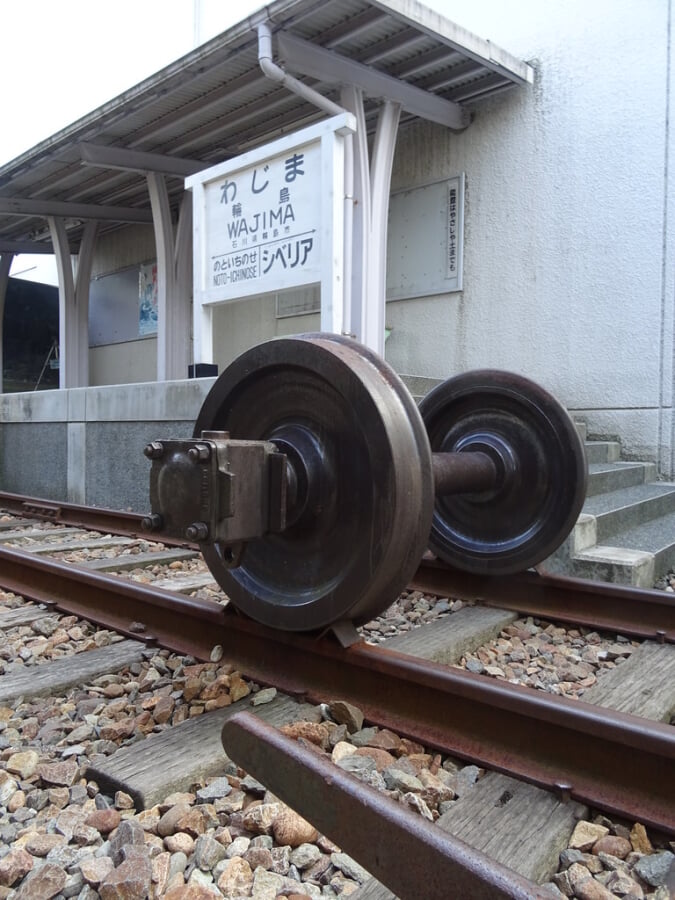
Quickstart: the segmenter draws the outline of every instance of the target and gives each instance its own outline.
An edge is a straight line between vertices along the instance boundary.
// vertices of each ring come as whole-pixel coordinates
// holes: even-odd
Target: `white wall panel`
[[[422,122],[400,133],[394,171],[394,190],[462,171],[466,171],[465,267],[463,293],[387,305],[387,323],[394,329],[386,348],[388,359],[399,371],[441,377],[469,368],[491,366],[516,370],[539,380],[571,407],[585,410],[592,428],[595,410],[616,411],[616,421],[643,420],[642,410],[658,411],[663,395],[664,368],[672,356],[672,288],[664,303],[664,226],[667,80],[667,0],[649,3],[568,1],[564,4],[510,3],[508,18],[497,1],[477,0],[473,14],[494,14],[495,31],[480,31],[537,66],[534,88],[514,91],[478,106],[474,123],[459,136]],[[651,426],[644,442],[656,453]],[[604,412],[596,417],[599,429],[608,418]],[[673,384],[669,367],[664,382]],[[445,13],[463,19],[457,9]]]

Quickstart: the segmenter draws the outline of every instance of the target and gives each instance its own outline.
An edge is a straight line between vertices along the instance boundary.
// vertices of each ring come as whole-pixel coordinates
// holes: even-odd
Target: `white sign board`
[[[463,290],[463,268],[464,175],[459,175],[449,179],[398,192],[391,196],[389,207],[386,301],[420,297]]]
[[[187,178],[186,187],[193,190],[194,232],[194,362],[212,362],[212,306],[261,294],[274,293],[302,285],[321,284],[321,330],[341,331],[343,314],[344,166],[344,136],[355,130],[355,118],[347,112]]]

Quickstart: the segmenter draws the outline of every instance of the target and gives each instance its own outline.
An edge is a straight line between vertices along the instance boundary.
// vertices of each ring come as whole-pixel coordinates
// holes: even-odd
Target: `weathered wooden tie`
[[[45,538],[61,538],[67,535],[76,538],[86,533],[84,529],[78,529],[66,527],[62,528],[54,528],[46,529],[32,528],[28,530],[24,528],[10,529],[0,531],[0,540],[4,543],[8,543],[20,541],[26,539],[30,541],[36,540],[41,540],[45,542]]]
[[[209,570],[195,574],[181,575],[177,574],[176,577],[157,579],[152,582],[153,587],[173,591],[179,593],[187,593],[207,587],[211,586],[216,590],[220,590]]]
[[[223,709],[210,712],[189,720],[115,752],[102,764],[87,768],[87,777],[96,781],[103,790],[112,793],[121,790],[130,795],[139,809],[151,807],[173,792],[186,790],[201,779],[222,773],[228,760],[221,743],[221,733],[224,722],[237,711],[244,709],[251,711],[267,722],[278,727],[301,718],[307,707],[284,695],[278,695],[270,703],[252,707],[249,696]]]
[[[5,630],[12,628],[31,624],[33,622],[54,614],[49,610],[33,604],[27,604],[15,609],[0,611],[0,629]]]
[[[32,553],[38,554],[65,553],[82,550],[103,549],[134,544],[128,538],[120,537],[103,537],[99,538],[88,538],[58,541],[44,541],[38,544],[21,544],[19,549]]]
[[[668,722],[675,713],[675,645],[644,642],[629,657],[612,669],[605,670],[596,683],[583,694],[583,701],[656,721]]]
[[[99,649],[82,652],[73,656],[27,667],[20,671],[4,675],[0,680],[0,704],[6,705],[20,697],[29,698],[43,696],[56,695],[73,687],[84,684],[99,676],[115,672],[143,659],[144,643],[132,640],[124,640]]]
[[[180,561],[194,558],[198,555],[196,551],[184,550],[174,550],[167,548],[157,552],[146,552],[135,554],[128,554],[112,558],[88,560],[77,563],[88,569],[104,572],[111,571],[123,571],[153,565],[167,565],[174,561]]]
[[[517,614],[512,612],[480,606],[466,607],[445,618],[437,620],[428,626],[422,626],[386,640],[386,648],[441,664],[452,665],[458,662],[464,654],[472,652],[497,637],[502,630],[516,620]]]
[[[7,519],[6,521],[0,521],[0,533],[13,530],[19,528],[27,528],[39,524],[39,520],[35,519],[21,518],[16,518],[12,517]]]

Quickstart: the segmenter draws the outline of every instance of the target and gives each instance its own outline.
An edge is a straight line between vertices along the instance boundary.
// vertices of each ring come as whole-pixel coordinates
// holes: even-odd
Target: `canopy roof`
[[[467,127],[472,104],[513,85],[533,81],[531,67],[412,0],[277,0],[0,168],[0,252],[52,252],[45,215],[65,216],[72,250],[78,248],[85,219],[100,219],[100,233],[126,222],[152,222],[145,172],[154,171],[170,175],[170,197],[176,202],[183,190],[183,177],[323,118],[327,114],[262,73],[258,60],[257,24],[268,21],[274,38],[275,62],[328,98],[339,102],[341,84],[358,84],[366,93],[366,127],[373,129],[382,96],[402,103],[401,124],[421,116],[457,129]]]

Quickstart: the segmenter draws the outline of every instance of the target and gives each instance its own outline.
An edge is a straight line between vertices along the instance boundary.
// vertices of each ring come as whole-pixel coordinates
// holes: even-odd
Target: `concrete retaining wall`
[[[152,440],[190,437],[202,403],[216,378],[200,378],[191,380],[85,388],[34,393],[0,395],[0,491],[24,494],[45,499],[142,512],[149,510],[148,484],[150,464],[143,454],[143,447]],[[437,383],[436,379],[404,377],[407,387],[417,399]]]
[[[189,437],[201,405],[215,379],[195,379],[182,381],[113,386],[33,393],[0,395],[0,490],[51,499],[143,512],[149,508],[148,491],[149,464],[142,452],[144,446],[153,439]]]

